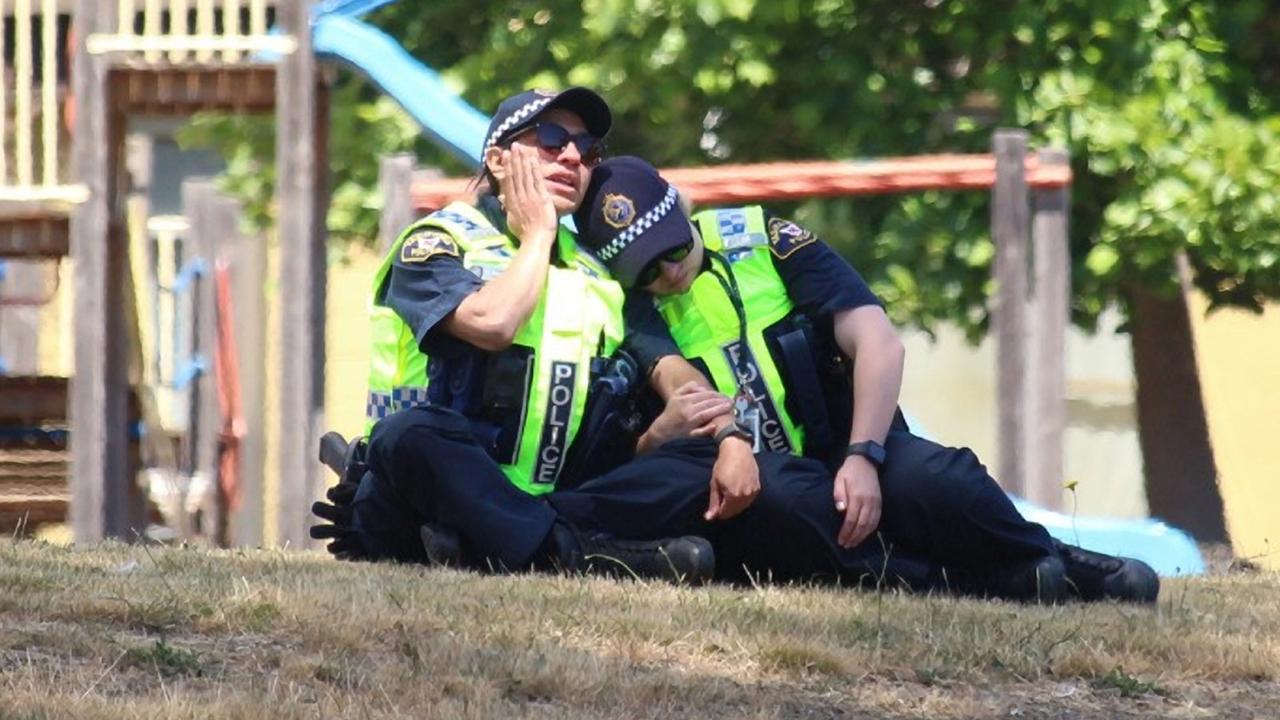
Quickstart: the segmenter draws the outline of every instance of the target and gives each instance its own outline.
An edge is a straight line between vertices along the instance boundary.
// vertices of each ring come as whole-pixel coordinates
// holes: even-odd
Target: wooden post
[[[996,181],[993,191],[992,214],[992,236],[996,252],[994,267],[996,290],[993,323],[996,339],[996,367],[998,426],[998,480],[1006,490],[1020,495],[1025,493],[1027,474],[1026,441],[1024,432],[1027,416],[1024,390],[1026,382],[1026,342],[1027,263],[1029,203],[1025,172],[1027,133],[1022,130],[1000,129],[993,137],[993,151],[996,157]]]
[[[282,32],[297,39],[297,49],[280,60],[277,77],[277,160],[280,251],[281,343],[285,357],[280,370],[279,503],[278,542],[300,548],[309,545],[307,527],[309,502],[315,497],[319,479],[318,444],[323,418],[325,311],[326,278],[324,216],[327,205],[327,140],[317,95],[319,76],[312,47],[309,22],[312,0],[291,0],[277,4],[277,23]]]
[[[379,164],[379,189],[383,202],[379,225],[378,247],[381,254],[385,254],[398,236],[414,219],[414,214],[411,195],[411,187],[414,170],[414,156],[407,154],[396,154],[381,158]]]
[[[112,109],[107,90],[107,59],[88,54],[84,42],[93,33],[114,30],[116,4],[94,0],[77,0],[75,7],[76,38],[72,83],[77,104],[74,135],[73,174],[89,191],[89,200],[77,206],[70,217],[71,255],[75,260],[74,341],[74,373],[70,389],[72,523],[75,540],[85,542],[110,537],[129,539],[142,530],[143,504],[133,471],[130,451],[127,360],[121,277],[127,270],[127,245],[117,207],[117,172],[123,140],[124,119]]]
[[[1064,438],[1067,421],[1066,390],[1066,335],[1070,319],[1070,290],[1071,268],[1068,242],[1069,186],[1038,190],[1034,194],[1032,228],[1034,285],[1029,347],[1029,409],[1026,428],[1028,445],[1027,480],[1025,488],[1027,499],[1049,509],[1061,509],[1063,505],[1063,486],[1065,477]],[[1067,165],[1070,159],[1064,149],[1040,150],[1038,157],[1041,165]]]
[[[198,178],[185,181],[182,188],[183,209],[189,224],[186,248],[203,262],[204,269],[194,285],[192,298],[193,316],[194,354],[203,362],[203,369],[195,381],[190,395],[188,437],[194,455],[191,469],[208,483],[210,495],[201,499],[202,515],[200,525],[201,534],[218,544],[222,520],[217,502],[209,502],[216,494],[219,471],[219,448],[221,420],[214,369],[217,342],[215,288],[213,274],[218,251],[218,236],[221,231],[221,219],[214,208],[215,191],[209,179]]]
[[[240,482],[242,505],[232,519],[229,540],[236,545],[257,546],[263,544],[264,510],[265,406],[266,343],[264,319],[267,313],[265,291],[267,256],[265,243],[258,237],[245,236],[239,229],[243,211],[239,201],[221,196],[218,201],[229,221],[224,230],[228,243],[224,248],[231,270],[231,290],[234,313],[233,328],[237,343],[237,361],[240,372],[241,406],[244,414],[245,432],[241,442]]]

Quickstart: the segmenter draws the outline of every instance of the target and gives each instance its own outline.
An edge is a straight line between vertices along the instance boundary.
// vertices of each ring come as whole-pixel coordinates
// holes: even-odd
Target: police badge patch
[[[602,205],[602,212],[606,223],[615,228],[621,229],[630,225],[635,217],[635,207],[632,199],[620,194],[609,193],[605,195]]]
[[[785,259],[799,249],[815,241],[816,237],[811,233],[792,222],[778,218],[771,218],[768,222],[769,246],[774,255],[780,259]]]
[[[401,263],[422,263],[437,255],[443,255],[451,257],[459,257],[459,252],[456,244],[450,235],[440,230],[426,229],[415,233],[405,240],[401,247],[400,258]]]

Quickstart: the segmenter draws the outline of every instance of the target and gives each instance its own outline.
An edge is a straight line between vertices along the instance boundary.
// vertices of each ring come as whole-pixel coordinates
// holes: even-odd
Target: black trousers
[[[844,515],[834,509],[832,474],[816,460],[777,454],[759,454],[761,493],[748,509],[730,521],[709,523],[701,519],[709,501],[709,479],[716,452],[713,442],[694,439],[672,441],[648,456],[568,492],[557,492],[548,499],[560,514],[579,525],[597,528],[623,537],[644,538],[657,529],[664,535],[700,534],[712,540],[717,556],[717,573],[725,579],[824,580],[861,584],[887,580],[919,590],[938,588],[945,582],[943,569],[974,570],[1037,559],[1053,553],[1050,537],[1043,527],[1025,520],[970,450],[945,447],[902,431],[893,431],[886,441],[887,459],[881,471],[882,515],[877,531],[857,547],[845,550],[835,542]],[[637,514],[634,503],[638,497],[645,512]]]
[[[863,584],[887,581],[920,590],[938,588],[944,582],[943,568],[979,568],[1038,558],[1053,553],[1047,531],[1021,517],[970,450],[944,447],[902,431],[891,432],[886,443],[887,459],[880,476],[883,499],[882,521],[876,533],[854,549],[841,548],[834,542],[843,518],[833,507],[831,474],[818,461],[786,455],[760,454],[761,493],[747,511],[728,521],[707,522],[701,517],[709,501],[709,481],[717,453],[712,440],[680,439],[571,489],[535,498],[515,488],[473,438],[466,418],[444,408],[422,407],[398,412],[376,425],[370,441],[369,468],[355,499],[353,525],[374,556],[410,561],[426,560],[417,531],[424,522],[443,522],[457,529],[473,554],[493,565],[513,569],[527,567],[558,519],[585,531],[598,531],[626,539],[652,539],[691,534],[706,536],[717,550],[717,575],[728,580],[808,580]]]

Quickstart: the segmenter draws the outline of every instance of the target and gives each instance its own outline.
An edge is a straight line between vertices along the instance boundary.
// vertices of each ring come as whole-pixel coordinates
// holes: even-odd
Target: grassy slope
[[[475,717],[1053,717],[1271,717],[1280,703],[1280,574],[1250,574],[1168,582],[1156,609],[1106,605],[1047,608],[811,588],[701,589],[559,577],[497,577],[417,568],[336,563],[319,554],[111,546],[73,549],[32,542],[0,541],[0,718]]]

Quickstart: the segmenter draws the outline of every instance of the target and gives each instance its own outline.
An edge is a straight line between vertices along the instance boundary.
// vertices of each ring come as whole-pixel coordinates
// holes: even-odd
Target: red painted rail
[[[886,194],[927,190],[989,190],[995,183],[995,157],[989,154],[956,154],[909,157],[847,162],[827,161],[745,164],[663,169],[663,176],[678,187],[696,204],[711,205],[855,195]],[[471,178],[441,178],[415,181],[411,191],[414,207],[420,211],[439,208],[451,201],[469,197]],[[1073,178],[1068,166],[1041,166],[1033,154],[1026,162],[1027,184],[1034,189],[1069,186]]]

